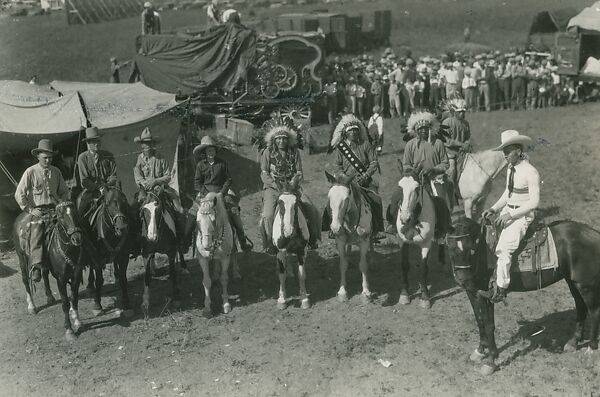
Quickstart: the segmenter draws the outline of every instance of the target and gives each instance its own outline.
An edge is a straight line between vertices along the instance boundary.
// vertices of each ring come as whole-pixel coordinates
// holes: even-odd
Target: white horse
[[[205,292],[205,297],[203,315],[208,318],[212,317],[211,300],[210,292],[212,283],[210,271],[210,263],[216,261],[220,261],[220,279],[222,288],[223,312],[226,314],[231,311],[231,306],[229,302],[228,285],[228,270],[230,263],[235,255],[235,249],[233,237],[233,232],[228,217],[222,194],[210,192],[200,201],[200,204],[196,219],[197,227],[196,247],[197,247],[199,261],[203,272],[203,284]]]
[[[348,300],[346,288],[346,273],[348,266],[348,257],[353,243],[360,247],[360,255],[359,268],[362,275],[362,290],[361,297],[365,303],[371,302],[372,294],[369,288],[367,276],[368,266],[367,255],[370,248],[372,229],[371,230],[372,213],[369,205],[363,196],[359,193],[355,196],[352,192],[350,187],[339,183],[335,178],[326,173],[328,180],[333,184],[328,193],[329,206],[331,210],[331,231],[335,235],[337,248],[340,260],[340,287],[337,293],[338,298],[342,303]]]
[[[399,304],[409,304],[410,300],[408,292],[408,274],[410,267],[408,256],[408,245],[415,245],[420,248],[421,259],[419,266],[420,306],[427,309],[431,307],[428,289],[428,257],[433,243],[436,224],[436,215],[433,197],[421,188],[420,183],[411,176],[405,176],[398,183],[403,192],[403,200],[397,214],[396,223],[397,231],[400,239],[401,259],[401,290]],[[416,222],[412,219],[417,203],[422,206]]]
[[[491,190],[491,183],[507,165],[507,163],[502,152],[500,151],[485,150],[480,152],[466,154],[463,171],[458,175],[458,188],[463,201],[465,215],[469,218],[476,219],[481,211],[480,205]]]
[[[279,196],[272,229],[272,239],[273,243],[278,250],[277,257],[277,270],[280,284],[279,295],[277,302],[277,308],[282,310],[287,307],[286,284],[286,278],[288,270],[288,258],[289,254],[297,255],[298,263],[299,295],[302,309],[308,309],[311,305],[306,289],[305,281],[306,277],[305,260],[307,243],[309,239],[309,232],[307,220],[300,208],[297,196],[293,193],[285,192]]]

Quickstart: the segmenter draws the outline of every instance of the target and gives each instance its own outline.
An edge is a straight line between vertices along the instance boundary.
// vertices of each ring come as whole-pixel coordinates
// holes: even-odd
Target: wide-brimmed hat
[[[99,133],[98,128],[93,126],[94,127],[90,127],[86,128],[85,133],[85,137],[81,140],[85,142],[91,141],[100,140],[101,137]]]
[[[31,155],[36,156],[40,153],[46,153],[54,155],[56,152],[53,148],[53,144],[51,140],[47,139],[41,139],[38,143],[38,147],[31,150]]]
[[[138,136],[134,137],[134,142],[139,144],[144,143],[156,143],[157,139],[153,138],[150,131],[148,127],[145,127],[142,132],[140,136]]]
[[[506,147],[510,145],[520,145],[524,146],[532,144],[532,140],[529,136],[521,135],[517,130],[506,130],[501,133],[501,145],[491,150],[497,151],[501,151]]]
[[[193,154],[195,155],[203,153],[205,149],[212,146],[216,149],[219,147],[211,137],[207,135],[207,136],[202,137],[200,144],[196,146],[193,150]]]

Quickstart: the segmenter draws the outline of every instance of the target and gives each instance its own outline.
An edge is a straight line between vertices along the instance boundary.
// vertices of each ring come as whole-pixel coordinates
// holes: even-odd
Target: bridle
[[[63,248],[63,246],[74,247],[79,247],[79,260],[83,252],[81,246],[72,245],[71,238],[75,233],[81,233],[81,228],[75,227],[69,231],[61,220],[62,217],[55,216],[57,220],[50,239],[50,245],[56,246],[57,252],[63,261],[70,266],[75,267],[73,261],[67,254]],[[74,207],[73,202],[63,202],[56,205],[56,212],[60,211],[64,207]],[[55,245],[51,243],[55,241]],[[66,238],[62,239],[64,235]]]
[[[116,223],[118,219],[123,219],[127,225],[127,216],[122,212],[120,208],[115,214],[111,214],[109,210],[109,203],[105,202],[104,205],[104,211],[103,222],[112,230],[116,229]],[[102,240],[106,249],[109,253],[111,262],[114,257],[121,251],[123,247],[127,237],[127,233],[122,233],[120,237],[115,246],[112,246],[109,242],[106,236],[103,236]]]
[[[199,214],[209,217],[213,230],[217,230],[217,221],[216,210],[215,205],[210,205],[212,199],[202,199],[200,202],[200,209],[198,210]],[[220,233],[213,234],[219,237],[217,237],[212,239],[208,251],[212,260],[216,250],[221,246],[224,240],[225,234],[225,222],[223,222]],[[198,233],[202,239],[202,233],[200,228],[198,228]],[[212,235],[208,234],[206,237],[210,237]]]

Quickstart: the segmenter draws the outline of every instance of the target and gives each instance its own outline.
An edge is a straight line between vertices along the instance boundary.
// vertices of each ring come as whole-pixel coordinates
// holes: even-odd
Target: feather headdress
[[[466,111],[466,102],[464,99],[460,98],[452,98],[454,99],[447,100],[445,103],[444,111],[445,110],[449,112]]]
[[[412,114],[411,114],[408,120],[407,125],[409,133],[414,133],[419,128],[423,126],[430,126],[433,130],[436,123],[437,125],[437,119],[432,113],[426,112],[417,112]]]
[[[332,133],[330,141],[329,146],[330,151],[334,149],[345,137],[348,130],[354,128],[358,128],[359,132],[359,142],[362,143],[368,141],[367,129],[362,121],[352,114],[347,114],[342,116],[341,120],[338,123]]]

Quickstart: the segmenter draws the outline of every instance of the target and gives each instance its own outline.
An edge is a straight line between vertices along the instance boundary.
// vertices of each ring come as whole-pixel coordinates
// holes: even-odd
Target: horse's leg
[[[285,309],[287,305],[286,294],[286,278],[287,256],[287,252],[283,251],[279,251],[276,256],[277,264],[277,269],[280,286],[279,292],[279,296],[277,300],[277,308],[281,310]]]
[[[305,255],[305,251],[300,251],[297,256],[298,258],[298,270],[299,288],[301,303],[301,309],[307,309],[311,306],[306,289],[305,281],[306,281]]]
[[[472,219],[473,214],[473,210],[474,204],[473,198],[464,198],[463,201],[465,216],[470,219]]]
[[[367,239],[360,242],[360,254],[359,269],[361,273],[362,277],[362,289],[361,298],[364,303],[370,303],[372,299],[372,294],[369,288],[367,273],[368,273],[368,262],[367,257],[370,247],[370,239]]]
[[[482,375],[491,375],[497,368],[494,360],[499,356],[495,338],[495,327],[494,304],[484,298],[478,296],[477,299],[482,309],[486,338],[488,346],[488,355],[482,361],[482,365],[479,371]]]
[[[346,288],[346,272],[348,267],[348,263],[347,244],[344,240],[340,238],[336,238],[336,242],[339,256],[340,272],[340,287],[337,293],[338,298],[342,303],[348,300]]]
[[[234,280],[241,280],[242,278],[240,270],[240,267],[237,255],[237,248],[234,247],[231,256],[231,262],[230,260],[232,272],[232,276]]]
[[[128,292],[128,288],[127,271],[129,258],[128,257],[128,252],[124,252],[126,253],[121,254],[115,258],[115,277],[118,281],[121,292],[121,297],[123,312],[123,316],[126,318],[130,318],[134,315],[130,302]]]
[[[203,281],[202,281],[205,293],[203,315],[206,318],[212,318],[211,300],[210,291],[211,291],[212,279],[210,273],[210,264],[208,259],[200,255],[199,256],[199,261],[202,271],[203,277]]]
[[[27,263],[28,259],[22,254],[18,254],[19,259],[22,278],[22,281],[25,287],[26,292],[27,310],[30,315],[36,314],[36,309],[32,295],[30,286],[28,268]]]
[[[90,273],[95,272],[95,287],[94,304],[92,310],[93,316],[100,316],[103,312],[103,308],[101,304],[101,298],[102,290],[104,282],[103,271],[101,267],[97,269],[90,269]]]
[[[480,300],[478,298],[477,293],[477,289],[470,288],[469,285],[461,285],[464,289],[471,304],[475,318],[479,333],[480,340],[478,348],[470,355],[470,360],[474,362],[479,362],[486,357],[488,345],[486,337],[484,317],[483,314]]]
[[[409,287],[408,279],[410,266],[409,259],[409,245],[401,242],[400,253],[400,288],[399,304],[405,305],[410,303],[410,299],[408,291]]]
[[[142,309],[144,313],[145,318],[147,319],[149,315],[150,297],[150,284],[152,276],[152,268],[151,263],[154,259],[154,254],[151,254],[147,256],[142,256],[144,263],[145,270],[144,279],[144,290],[142,300]]]
[[[69,298],[67,292],[67,283],[64,274],[57,279],[57,284],[60,296],[61,296],[61,301],[64,318],[65,336],[68,341],[74,341],[77,337],[74,332],[72,328],[69,314],[70,310],[70,303]]]
[[[582,341],[583,328],[588,312],[588,308],[580,293],[575,284],[572,280],[566,280],[569,287],[571,293],[575,301],[576,310],[577,314],[575,330],[572,338],[567,341],[564,347],[563,352],[571,352],[576,351],[578,342]]]
[[[95,268],[94,266],[90,264],[88,268],[88,283],[86,287],[87,290],[91,292],[95,290]]]
[[[179,258],[179,270],[181,275],[184,276],[188,276],[191,274],[190,273],[187,267],[187,263],[185,259],[183,249],[179,247],[178,246],[177,253],[177,254]]]
[[[55,304],[56,300],[53,295],[50,285],[49,280],[49,271],[47,267],[42,268],[42,275],[44,283],[45,293],[47,300],[47,305],[50,306]]]
[[[419,306],[428,310],[431,306],[428,287],[428,267],[429,247],[421,247],[421,260],[419,266],[419,274],[420,296],[420,301]]]
[[[221,281],[222,292],[223,310],[224,314],[228,314],[231,310],[231,306],[229,302],[228,286],[229,276],[229,272],[230,256],[225,254],[221,260],[222,265],[221,268],[220,282]]]
[[[73,323],[74,331],[76,332],[82,327],[82,323],[79,318],[78,307],[78,303],[79,287],[81,283],[82,275],[82,269],[74,269],[74,273],[71,282],[71,289],[70,316]]]
[[[579,290],[584,301],[588,309],[588,315],[590,318],[590,344],[589,342],[588,353],[598,349],[598,337],[600,321],[600,289],[597,285],[581,287],[580,285]]]
[[[176,308],[180,305],[180,296],[178,282],[178,273],[176,263],[176,257],[177,253],[173,252],[168,255],[169,265],[169,277],[171,281],[172,285],[172,294],[173,306]]]

